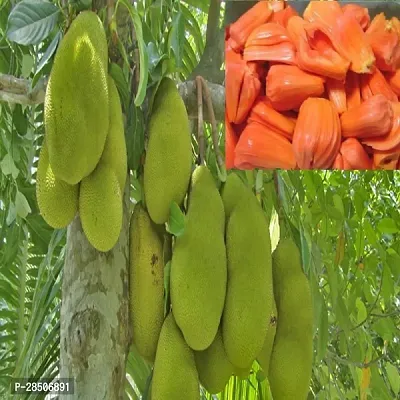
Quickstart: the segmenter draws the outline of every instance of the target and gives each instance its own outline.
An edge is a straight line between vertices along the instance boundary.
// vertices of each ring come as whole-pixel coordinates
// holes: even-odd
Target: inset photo
[[[225,30],[225,72],[226,100],[225,123],[226,141],[225,148],[227,169],[288,169],[395,170],[400,168],[400,4],[395,2],[279,1],[236,1],[226,3],[227,14]]]

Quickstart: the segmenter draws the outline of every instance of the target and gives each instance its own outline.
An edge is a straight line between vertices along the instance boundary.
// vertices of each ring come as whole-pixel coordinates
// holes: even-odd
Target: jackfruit
[[[206,350],[198,352],[194,352],[197,370],[199,375],[200,382],[209,393],[214,394],[221,392],[225,387],[234,371],[234,367],[230,362],[227,357],[223,343],[221,331],[218,330],[215,338],[211,345]]]
[[[227,224],[226,243],[228,266],[228,280],[226,300],[222,321],[222,329],[224,345],[229,359],[237,368],[247,368],[256,358],[262,349],[272,309],[272,296],[271,245],[268,225],[262,209],[258,202],[247,188],[247,193],[242,196],[240,201],[233,210]]]
[[[36,191],[38,204],[40,212],[47,224],[56,229],[63,228],[67,226],[72,221],[78,210],[78,201],[79,185],[70,185],[63,181],[55,177],[52,168],[49,163],[48,149],[46,143],[44,142],[40,151],[37,173]]]
[[[189,400],[200,400],[199,382],[193,352],[186,343],[175,321],[172,312],[166,318],[162,327],[156,353],[152,385],[152,400],[182,399]]]
[[[94,12],[84,11],[74,20],[59,46],[50,75],[45,98],[45,127],[50,163],[56,177],[70,184],[76,184],[93,171],[98,163],[104,147],[109,125],[109,104],[107,78],[107,71],[108,53],[106,36],[101,21]]]
[[[244,368],[234,367],[234,375],[241,380],[244,380],[248,378],[251,372],[252,368],[252,362],[249,367]]]
[[[227,178],[221,192],[221,196],[224,204],[225,214],[227,219],[230,217],[231,213],[237,203],[238,204],[241,200],[241,196],[249,192],[247,188],[239,176],[234,173],[230,173]]]
[[[87,177],[83,179],[80,185],[79,204],[79,211],[83,230],[88,240],[94,248],[105,253],[113,248],[119,237],[122,225],[122,213],[123,213],[121,192],[117,176],[113,169],[105,164],[99,163],[95,170]]]
[[[105,145],[101,158],[101,162],[110,165],[115,170],[121,189],[121,194],[124,191],[127,174],[127,152],[124,131],[123,115],[118,91],[112,77],[108,75],[109,107],[109,128]]]
[[[300,253],[294,242],[290,239],[282,239],[273,254],[273,272],[274,292],[278,316],[277,328],[270,361],[269,374],[268,378],[274,400],[305,400],[308,395],[312,369],[313,347],[313,315],[312,302],[309,283],[301,268]]]
[[[257,357],[257,361],[264,372],[265,373],[265,377],[268,376],[270,360],[276,331],[277,321],[277,311],[275,301],[273,298],[273,307],[270,319],[265,338],[263,347],[261,351]]]
[[[170,211],[170,205],[174,201],[178,204],[182,203],[187,190],[190,178],[192,165],[191,144],[191,138],[188,117],[185,106],[173,81],[168,78],[164,78],[159,87],[154,100],[152,113],[148,125],[149,139],[144,168],[144,190],[146,203],[149,214],[153,221],[158,224],[165,223],[168,219]]]
[[[198,166],[193,173],[191,189],[184,233],[176,239],[171,262],[170,290],[172,307],[176,321],[182,332],[188,345],[194,350],[201,351],[210,346],[216,335],[219,326],[225,300],[227,277],[227,268],[224,238],[225,217],[222,200],[216,186],[213,176],[206,166]]]
[[[164,274],[163,243],[156,229],[147,212],[141,204],[137,204],[134,209],[130,223],[130,293],[131,319],[133,326],[133,341],[140,355],[150,362],[154,362],[158,340],[164,317]]]

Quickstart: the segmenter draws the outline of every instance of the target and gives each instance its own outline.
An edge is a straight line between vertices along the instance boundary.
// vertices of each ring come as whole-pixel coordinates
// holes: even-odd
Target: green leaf
[[[185,226],[185,216],[184,214],[176,202],[172,202],[171,206],[170,207],[170,212],[169,219],[167,223],[167,231],[177,237],[181,236],[183,234]]]
[[[399,394],[400,388],[400,376],[399,372],[395,366],[391,364],[387,363],[386,363],[385,367],[388,378],[389,381],[392,389],[396,396]]]
[[[22,107],[20,104],[16,104],[13,113],[13,123],[19,135],[24,136],[26,135],[28,128],[28,122],[27,118],[22,109]]]
[[[198,9],[206,13],[208,12],[209,4],[210,4],[210,0],[184,0],[184,4],[185,3]]]
[[[383,218],[383,219],[379,221],[377,226],[379,231],[383,233],[386,233],[391,234],[399,232],[399,229],[396,223],[393,219],[389,218]]]
[[[130,3],[128,0],[118,0],[117,7],[121,3],[127,8],[129,12],[134,26],[139,53],[140,70],[139,73],[139,83],[137,92],[134,103],[137,107],[141,106],[145,98],[148,79],[148,58],[145,44],[143,39],[142,24],[141,19],[134,7]]]
[[[62,37],[62,35],[61,31],[58,31],[44,53],[39,62],[37,67],[36,74],[38,74],[51,58],[55,52]]]
[[[30,75],[34,64],[34,60],[33,57],[29,54],[24,54],[22,58],[22,60],[21,73],[24,78],[28,78]]]
[[[115,83],[121,98],[121,102],[124,110],[128,107],[129,97],[129,90],[128,83],[125,78],[122,68],[117,64],[113,63],[112,62],[109,68],[109,73],[113,79]]]
[[[16,196],[15,203],[17,215],[24,219],[28,216],[27,215],[31,212],[31,209],[27,200],[25,196],[19,191],[17,191]]]
[[[329,338],[329,333],[328,329],[329,327],[328,316],[328,312],[326,308],[325,302],[323,298],[321,298],[321,309],[319,321],[320,321],[318,329],[318,333],[317,338],[318,338],[317,353],[317,360],[323,360],[325,356],[327,349]]]
[[[183,53],[184,47],[184,23],[182,14],[183,13],[179,12],[173,16],[172,27],[169,33],[168,40],[168,45],[169,49],[173,52],[175,59],[175,64],[178,69],[182,68]]]
[[[270,221],[269,229],[271,240],[271,253],[275,250],[278,244],[280,238],[280,234],[279,217],[275,209],[273,209]]]
[[[19,171],[15,164],[13,159],[10,153],[7,153],[3,159],[0,163],[0,168],[3,174],[7,176],[7,175],[11,175],[15,180],[18,177]]]
[[[31,45],[38,44],[46,39],[57,23],[60,12],[59,8],[47,1],[41,0],[23,0],[16,5],[12,10],[9,16],[7,34],[8,39],[22,45]]]
[[[356,301],[357,315],[357,324],[361,323],[362,322],[366,319],[367,315],[367,311],[365,306],[363,302],[358,298]]]
[[[344,207],[342,199],[338,194],[334,194],[333,197],[333,201],[335,208],[339,211],[342,216],[344,216]]]
[[[128,157],[128,165],[131,170],[135,170],[139,168],[141,162],[141,158],[144,150],[144,117],[141,108],[137,107],[132,104],[129,108],[128,112],[127,121],[126,138]]]

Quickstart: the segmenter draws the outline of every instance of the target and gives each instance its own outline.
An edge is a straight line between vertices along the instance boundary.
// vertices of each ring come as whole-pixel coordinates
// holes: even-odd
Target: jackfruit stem
[[[198,128],[197,135],[198,133],[199,156],[199,161],[200,165],[204,165],[204,156],[205,152],[204,151],[205,143],[203,125],[204,127],[203,114],[203,104],[202,85],[202,81],[200,76],[197,76],[196,79],[197,94],[198,112]]]

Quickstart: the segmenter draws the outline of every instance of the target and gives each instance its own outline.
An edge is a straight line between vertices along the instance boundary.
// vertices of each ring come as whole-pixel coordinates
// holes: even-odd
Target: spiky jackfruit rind
[[[193,352],[186,343],[175,321],[172,312],[166,318],[162,327],[156,353],[152,385],[152,400],[180,399],[191,400],[200,400],[200,395],[198,375]]]
[[[165,223],[168,219],[172,201],[181,204],[187,191],[191,173],[192,162],[190,129],[187,111],[174,82],[168,78],[164,78],[159,87],[154,100],[152,113],[148,125],[149,139],[144,168],[144,191],[147,208],[150,216],[155,223],[160,224]]]
[[[70,185],[56,178],[49,163],[49,158],[48,151],[45,141],[40,151],[39,158],[36,181],[36,193],[38,205],[41,214],[47,224],[56,229],[64,228],[72,221],[78,210],[78,203],[79,185]]]
[[[141,204],[137,204],[134,209],[131,219],[130,226],[130,239],[129,243],[130,253],[130,308],[131,314],[133,342],[137,349],[140,355],[150,362],[154,362],[158,340],[164,317],[164,275],[163,244],[157,228],[150,218],[147,212]]]
[[[46,137],[49,153],[49,157],[55,176],[70,184],[76,184],[93,171],[98,163],[104,147],[109,125],[109,110],[107,76],[107,67],[108,53],[106,36],[101,22],[97,15],[90,11],[83,11],[73,22],[61,42],[57,51],[47,87],[45,99],[45,121]]]
[[[106,164],[99,164],[93,172],[88,177],[84,178],[80,185],[79,204],[79,211],[83,230],[88,240],[94,248],[102,252],[106,252],[112,249],[118,240],[121,231],[123,210],[121,192],[117,177],[115,171]]]
[[[193,349],[199,351],[206,349],[213,342],[219,326],[225,300],[227,277],[226,253],[224,239],[225,218],[222,200],[216,186],[214,178],[206,166],[199,166],[193,174],[184,234],[176,239],[171,263],[170,290],[172,307],[176,321],[182,332],[188,345]]]
[[[119,96],[117,88],[112,77],[109,74],[108,79],[109,103],[109,129],[100,162],[110,165],[115,170],[120,186],[122,193],[124,190],[127,174],[127,153],[124,130],[123,115]]]
[[[308,394],[312,371],[313,349],[313,308],[310,288],[308,280],[301,268],[300,252],[292,239],[281,239],[273,255],[273,266],[274,294],[277,308],[278,318],[277,328],[270,361],[268,378],[274,400],[306,400]]]

